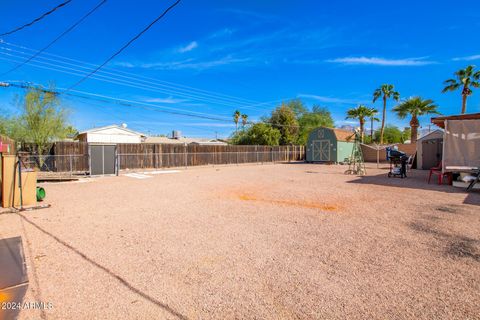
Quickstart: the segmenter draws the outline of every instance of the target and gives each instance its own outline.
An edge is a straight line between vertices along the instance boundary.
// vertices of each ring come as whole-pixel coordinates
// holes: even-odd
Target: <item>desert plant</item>
[[[381,97],[383,101],[382,119],[381,123],[380,138],[380,144],[383,144],[383,137],[385,128],[386,114],[386,110],[387,100],[391,98],[392,98],[396,101],[398,101],[400,96],[398,92],[396,91],[395,90],[394,85],[390,84],[383,84],[373,92],[373,103],[374,103]]]
[[[467,103],[467,99],[473,92],[471,88],[480,88],[480,71],[475,71],[475,66],[470,65],[463,69],[458,70],[454,74],[457,79],[449,79],[444,82],[445,87],[443,88],[442,93],[456,90],[461,89],[462,101],[462,107],[461,112],[463,115],[466,111]]]
[[[419,122],[418,117],[423,115],[430,114],[438,114],[437,110],[438,106],[434,104],[433,100],[427,99],[425,100],[418,96],[416,97],[412,97],[400,103],[393,108],[393,110],[401,120],[411,115],[410,125],[411,129],[411,137],[410,139],[411,143],[415,143],[417,141]]]
[[[371,109],[363,105],[359,105],[358,107],[350,109],[347,111],[347,115],[346,119],[358,119],[359,121],[360,126],[361,142],[365,141],[364,140],[364,126],[366,118],[371,116]]]

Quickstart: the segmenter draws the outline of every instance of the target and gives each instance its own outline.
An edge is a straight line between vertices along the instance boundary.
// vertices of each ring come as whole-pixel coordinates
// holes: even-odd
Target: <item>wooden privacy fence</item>
[[[198,166],[209,165],[275,162],[301,161],[305,159],[305,146],[247,146],[231,145],[221,146],[186,144],[143,144],[116,144],[116,167],[121,170],[126,169],[139,169]],[[37,165],[42,171],[84,173],[90,172],[90,164],[89,145],[84,142],[58,142],[53,145],[50,155],[38,156],[31,155],[32,161],[43,165]]]
[[[378,149],[378,162],[386,162],[386,152],[385,147],[390,146],[396,145],[399,151],[405,152],[409,156],[415,154],[416,150],[416,144],[401,144],[383,145],[379,146],[362,144],[361,147],[363,156],[365,162],[377,162],[377,147]]]
[[[304,146],[278,146],[274,147],[266,146],[241,146],[237,145],[219,146],[203,145],[155,144],[117,144],[117,151],[119,169],[154,168],[192,166],[251,163],[300,161],[305,159],[305,151]]]

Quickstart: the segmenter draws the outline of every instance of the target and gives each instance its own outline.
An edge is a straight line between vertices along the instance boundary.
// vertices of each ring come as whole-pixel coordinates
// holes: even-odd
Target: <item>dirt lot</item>
[[[152,175],[144,180],[134,176],[106,177],[79,183],[46,184],[48,209],[0,216],[0,238],[22,236],[29,269],[30,288],[26,300],[51,302],[54,309],[41,311],[23,310],[19,318],[78,319],[223,319],[227,318],[292,319],[480,319],[480,192],[466,194],[448,186],[426,185],[425,172],[413,172],[408,179],[388,179],[385,171],[370,166],[366,177],[344,176],[345,167],[302,164],[278,164],[187,169],[176,173]]]

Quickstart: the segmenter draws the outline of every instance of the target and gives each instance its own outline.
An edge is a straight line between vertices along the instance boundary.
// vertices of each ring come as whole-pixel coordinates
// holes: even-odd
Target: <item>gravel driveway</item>
[[[47,310],[22,310],[19,318],[78,319],[237,319],[480,319],[480,192],[464,193],[451,187],[426,184],[426,172],[412,172],[408,179],[387,179],[385,170],[369,165],[367,177],[346,176],[342,174],[346,167],[306,164],[279,164],[197,168],[139,178],[134,175],[88,179],[83,183],[52,183],[44,185],[51,208],[17,214],[0,214],[0,238],[21,236],[27,257],[30,285],[26,300],[50,302],[54,308]]]

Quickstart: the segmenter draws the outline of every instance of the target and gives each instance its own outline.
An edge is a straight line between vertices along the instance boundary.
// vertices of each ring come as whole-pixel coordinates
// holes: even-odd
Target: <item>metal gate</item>
[[[89,145],[90,161],[90,175],[110,175],[116,174],[116,145]]]
[[[427,170],[439,164],[442,158],[443,148],[443,139],[432,139],[430,140],[426,140],[422,141],[422,168]]]
[[[313,161],[330,161],[330,141],[328,140],[317,140],[313,141]]]

